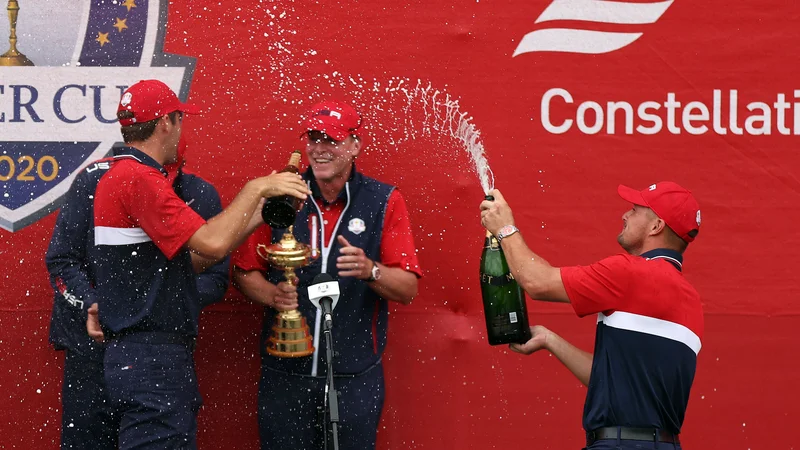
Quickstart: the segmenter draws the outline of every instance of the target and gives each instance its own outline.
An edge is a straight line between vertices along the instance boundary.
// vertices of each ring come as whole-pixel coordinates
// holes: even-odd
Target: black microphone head
[[[326,273],[321,273],[314,277],[312,284],[318,284],[327,282],[334,281],[334,279],[330,274]]]

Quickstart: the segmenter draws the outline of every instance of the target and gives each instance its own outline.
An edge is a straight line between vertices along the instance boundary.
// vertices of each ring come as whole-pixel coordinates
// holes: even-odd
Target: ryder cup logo
[[[159,79],[171,87],[184,102],[188,96],[195,59],[162,53],[167,24],[167,0],[49,0],[46,6],[25,0],[18,2],[19,10],[9,10],[9,22],[0,15],[0,54],[10,43],[11,48],[0,59],[0,208],[0,227],[13,232],[38,220],[56,209],[78,171],[92,161],[104,157],[121,139],[116,110],[120,97],[128,86],[142,79]]]
[[[655,23],[672,4],[673,0],[650,3],[640,3],[617,1],[593,0],[554,0],[536,20],[535,23],[557,21],[585,22],[588,26],[593,23],[628,25],[643,25]],[[561,52],[591,54],[600,54],[614,51],[629,45],[642,36],[641,32],[598,31],[575,28],[568,22],[563,27],[553,26],[531,32],[525,35],[518,45],[513,56],[531,52]]]
[[[365,223],[362,219],[358,218],[354,218],[349,221],[348,228],[349,231],[357,235],[361,234],[362,232],[366,231]]]

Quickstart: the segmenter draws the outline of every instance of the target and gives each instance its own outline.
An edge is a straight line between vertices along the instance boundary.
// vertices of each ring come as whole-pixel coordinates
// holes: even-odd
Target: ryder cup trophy
[[[307,356],[313,354],[314,348],[308,326],[302,314],[297,309],[279,312],[272,327],[272,334],[268,341],[267,352],[275,357],[293,358]],[[269,245],[259,244],[256,250],[259,256],[267,261],[273,267],[283,270],[286,281],[294,285],[299,281],[294,270],[308,265],[315,259],[318,252],[312,252],[312,248],[297,241],[293,235],[293,227],[289,227],[279,243]]]
[[[17,0],[9,0],[8,2],[7,9],[10,26],[9,44],[10,46],[9,50],[0,56],[0,66],[32,66],[34,65],[25,55],[18,51],[16,46],[17,40],[16,30],[19,7]]]

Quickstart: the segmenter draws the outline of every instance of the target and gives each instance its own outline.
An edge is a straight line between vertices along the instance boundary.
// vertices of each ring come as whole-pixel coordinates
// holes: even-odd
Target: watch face
[[[513,227],[509,225],[506,225],[499,230],[499,235],[504,236],[513,231]]]
[[[375,265],[372,270],[372,278],[375,280],[379,279],[381,275],[381,273],[380,268],[376,265]]]

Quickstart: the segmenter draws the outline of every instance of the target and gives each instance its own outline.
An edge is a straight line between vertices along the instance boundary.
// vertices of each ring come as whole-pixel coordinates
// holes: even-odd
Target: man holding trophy
[[[347,104],[330,100],[313,106],[304,121],[303,130],[309,167],[303,176],[313,194],[300,206],[291,230],[261,226],[233,256],[235,286],[251,300],[266,306],[262,345],[262,371],[259,389],[259,425],[262,449],[302,448],[321,449],[326,438],[322,419],[327,371],[321,345],[321,311],[309,301],[307,288],[318,274],[327,273],[338,279],[341,295],[332,315],[335,325],[332,331],[337,350],[334,364],[340,421],[339,448],[361,450],[374,448],[384,397],[384,381],[381,360],[387,337],[388,300],[407,304],[416,296],[421,275],[405,202],[396,188],[363,175],[356,170],[355,160],[365,146],[365,129],[362,116]],[[291,346],[276,347],[274,333],[284,330],[281,312],[298,311],[310,328],[313,345],[290,354]],[[277,269],[272,258],[259,251],[266,245],[274,243],[267,252],[273,255],[281,248],[295,248],[294,239],[310,247],[311,256],[287,278],[288,272]]]

